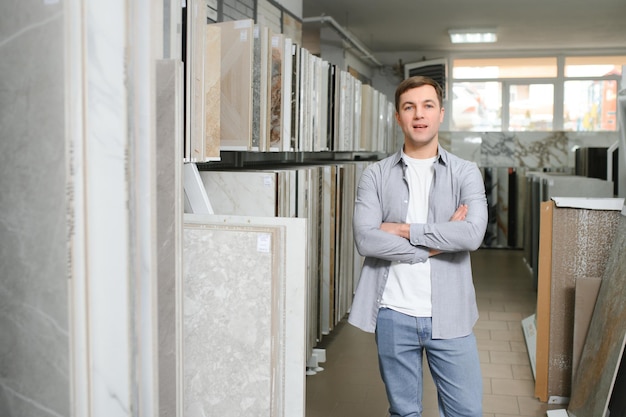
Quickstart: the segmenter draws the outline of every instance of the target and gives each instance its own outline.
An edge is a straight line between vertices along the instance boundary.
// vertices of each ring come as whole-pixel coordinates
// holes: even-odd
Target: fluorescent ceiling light
[[[450,39],[452,43],[492,43],[497,41],[497,36],[495,30],[489,29],[464,29],[462,30],[449,30]]]

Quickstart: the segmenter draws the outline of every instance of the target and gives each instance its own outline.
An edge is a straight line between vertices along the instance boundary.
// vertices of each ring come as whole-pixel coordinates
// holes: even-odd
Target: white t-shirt
[[[396,262],[392,262],[382,299],[381,306],[388,308],[416,317],[428,317],[432,316],[430,260],[425,262],[412,264]],[[406,178],[408,182],[410,193],[406,223],[427,223],[429,193],[433,178],[435,157],[427,159],[417,159],[411,158],[404,154],[402,156],[407,165],[406,172]]]

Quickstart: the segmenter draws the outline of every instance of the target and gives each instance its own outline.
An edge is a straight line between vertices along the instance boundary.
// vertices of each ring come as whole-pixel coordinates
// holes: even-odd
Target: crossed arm
[[[380,227],[380,230],[389,233],[402,237],[406,239],[410,239],[410,225],[406,223],[399,223],[383,222]],[[451,215],[450,221],[460,221],[465,220],[468,210],[468,206],[465,204],[460,205],[452,216]],[[434,256],[442,252],[436,249],[431,248],[429,251],[429,256]]]

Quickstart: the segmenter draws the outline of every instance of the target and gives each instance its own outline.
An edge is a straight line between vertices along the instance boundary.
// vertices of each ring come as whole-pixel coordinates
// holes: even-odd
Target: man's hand
[[[462,204],[455,212],[450,219],[450,221],[461,221],[465,219],[467,214],[468,208],[467,204]]]

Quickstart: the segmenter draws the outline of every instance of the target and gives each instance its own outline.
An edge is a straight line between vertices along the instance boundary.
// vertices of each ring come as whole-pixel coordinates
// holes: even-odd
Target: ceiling
[[[303,18],[330,16],[342,27],[352,34],[383,64],[392,65],[401,60],[405,62],[439,58],[451,55],[518,55],[523,53],[544,51],[553,54],[557,51],[572,53],[608,52],[612,54],[626,54],[626,0],[430,0],[303,0]],[[449,42],[448,29],[495,28],[498,36],[498,43],[478,45],[454,45]]]

